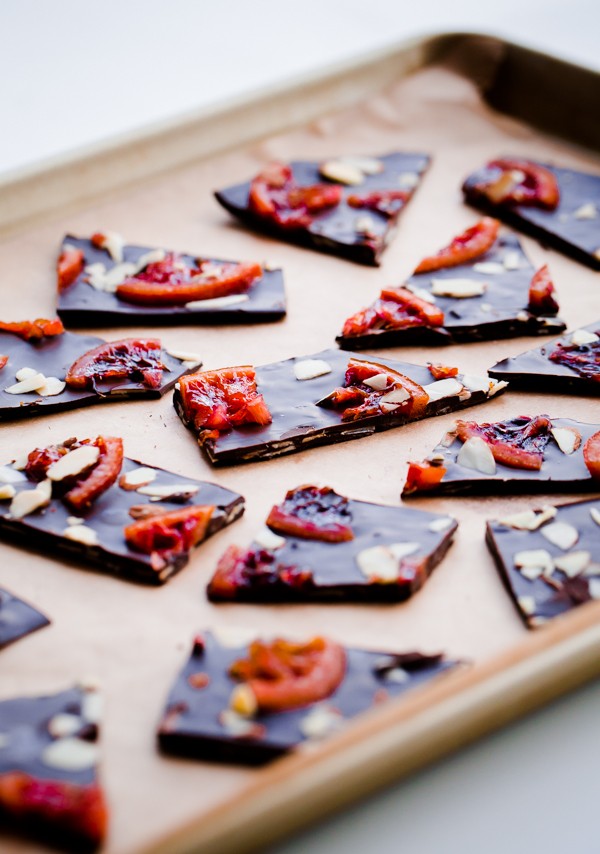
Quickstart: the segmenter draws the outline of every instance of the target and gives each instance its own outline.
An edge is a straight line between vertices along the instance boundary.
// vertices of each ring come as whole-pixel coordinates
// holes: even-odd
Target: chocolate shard
[[[0,588],[0,649],[21,638],[33,632],[50,624],[50,620],[42,613],[26,602],[12,594],[4,588]]]
[[[395,152],[367,159],[380,166],[370,174],[359,171],[356,184],[348,185],[335,181],[333,171],[328,179],[320,169],[323,165],[313,161],[295,161],[290,164],[295,184],[301,188],[329,182],[329,186],[341,186],[342,198],[338,205],[312,215],[311,222],[301,227],[285,227],[255,212],[249,204],[251,182],[249,181],[220,190],[214,196],[224,208],[250,228],[279,238],[287,242],[335,255],[357,263],[377,266],[385,248],[393,236],[398,217],[414,193],[430,163],[430,158],[427,154]],[[347,198],[354,196],[368,197],[372,193],[404,191],[405,200],[382,212],[367,206],[352,207]],[[359,163],[366,158],[339,158],[340,161]]]

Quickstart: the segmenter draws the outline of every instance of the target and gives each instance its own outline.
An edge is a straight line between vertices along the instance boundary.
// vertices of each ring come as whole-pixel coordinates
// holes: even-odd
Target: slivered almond
[[[507,170],[502,172],[498,179],[492,182],[485,187],[485,195],[492,203],[500,203],[506,196],[510,194],[519,182],[510,170]]]
[[[393,405],[397,406],[403,403],[410,398],[410,394],[405,388],[399,387],[383,395],[379,400],[379,404],[389,406]]]
[[[296,379],[300,381],[304,381],[312,379],[331,373],[332,369],[331,365],[324,360],[318,359],[305,359],[294,363],[293,369]]]
[[[47,477],[52,481],[60,481],[67,477],[78,475],[96,463],[100,455],[100,451],[98,447],[93,445],[82,445],[80,447],[68,452],[48,468],[47,473]]]
[[[478,436],[475,436],[468,439],[462,446],[457,456],[456,460],[457,464],[470,469],[473,469],[487,475],[494,475],[496,472],[496,464],[491,449],[484,439]]]
[[[123,474],[119,479],[119,486],[126,491],[131,491],[136,490],[140,487],[145,486],[151,483],[156,479],[157,473],[155,469],[147,467],[139,467]]]
[[[42,481],[32,490],[23,490],[17,493],[12,500],[9,510],[10,517],[14,519],[20,519],[29,514],[48,505],[50,501],[52,492],[52,482],[48,479]]]
[[[591,552],[584,550],[579,550],[560,556],[554,558],[554,564],[555,568],[561,571],[570,578],[575,577],[585,571],[591,563]]]
[[[567,455],[570,455],[580,447],[582,439],[581,435],[577,429],[568,427],[564,428],[557,427],[551,429],[551,433],[561,451]]]
[[[487,289],[488,283],[467,278],[445,279],[439,279],[435,278],[431,279],[432,287],[432,294],[435,296],[462,299],[477,297],[483,295]]]
[[[541,528],[540,532],[549,542],[565,551],[570,549],[579,541],[579,531],[571,524],[561,521],[555,521]]]
[[[32,375],[4,389],[5,392],[11,394],[23,394],[37,391],[39,388],[43,387],[46,381],[46,377],[41,372],[37,372]]]
[[[16,372],[15,376],[18,381],[22,381],[33,378],[39,374],[38,370],[28,367],[23,367]]]
[[[490,379],[488,375],[484,377],[480,376],[466,374],[461,377],[461,380],[463,386],[472,392],[488,392],[490,388]]]
[[[18,483],[22,483],[27,480],[26,476],[21,471],[16,469],[11,466],[4,465],[0,467],[0,483],[11,484]]]

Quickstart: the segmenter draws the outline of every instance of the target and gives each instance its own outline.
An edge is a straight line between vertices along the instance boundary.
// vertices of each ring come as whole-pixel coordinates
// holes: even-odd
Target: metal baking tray
[[[210,606],[203,587],[227,544],[248,542],[272,505],[291,486],[317,479],[353,497],[397,504],[407,460],[425,455],[453,419],[447,415],[359,441],[263,463],[216,471],[208,466],[166,399],[153,403],[121,403],[2,426],[0,456],[73,435],[122,434],[127,455],[238,490],[248,499],[245,518],[195,551],[189,567],[162,589],[146,589],[5,544],[0,545],[0,583],[47,611],[54,625],[1,652],[0,698],[58,690],[89,674],[101,678],[107,698],[102,775],[113,816],[106,854],[174,854],[255,850],[450,752],[600,674],[600,603],[591,603],[531,633],[522,626],[484,545],[484,520],[520,506],[537,506],[556,497],[421,500],[412,506],[452,513],[461,523],[453,548],[422,591],[406,604],[391,606]],[[418,260],[475,220],[458,193],[462,177],[489,155],[515,152],[590,170],[599,169],[600,127],[596,119],[600,77],[595,73],[488,35],[448,34],[416,40],[320,74],[90,150],[1,180],[0,251],[5,290],[13,318],[49,315],[54,309],[53,263],[64,231],[86,234],[105,228],[122,232],[130,241],[235,258],[267,258],[285,267],[290,312],[285,322],[261,327],[161,329],[165,343],[201,352],[206,367],[249,362],[257,364],[329,347],[346,315],[372,299],[381,285],[401,282]],[[326,631],[347,644],[372,648],[442,650],[472,665],[369,712],[332,739],[257,770],[172,759],[156,752],[154,732],[166,695],[197,631],[212,626],[258,627],[266,633],[311,634]],[[401,220],[399,232],[377,271],[288,246],[240,229],[214,202],[210,191],[250,176],[267,158],[322,157],[345,153],[380,153],[392,149],[430,151],[433,167]],[[533,263],[549,262],[570,328],[590,321],[598,304],[596,274],[523,238]],[[459,346],[443,352],[472,373],[535,345],[533,338]],[[539,394],[536,409],[596,422],[596,401]],[[489,420],[520,413],[529,397],[511,392],[472,412]],[[388,351],[407,361],[427,361],[422,347]],[[3,852],[38,851],[27,842],[2,841]],[[123,330],[103,330],[104,337],[119,337]]]

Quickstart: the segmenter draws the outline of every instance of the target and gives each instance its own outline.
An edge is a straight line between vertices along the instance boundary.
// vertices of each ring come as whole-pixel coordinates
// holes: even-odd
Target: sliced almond
[[[195,484],[183,483],[184,484],[146,485],[137,489],[138,494],[147,495],[153,500],[160,500],[178,497],[187,498],[197,493],[199,489],[199,485]]]
[[[213,298],[204,300],[194,300],[186,303],[185,307],[190,310],[223,308],[243,303],[249,300],[248,294],[232,294],[226,296]]]
[[[559,556],[554,558],[554,564],[555,568],[561,571],[570,578],[578,576],[586,570],[591,562],[591,555],[590,551],[580,550],[571,552],[565,555]]]
[[[383,391],[387,386],[389,382],[389,378],[387,374],[383,373],[380,373],[364,380],[363,384],[375,390],[379,391]]]
[[[96,289],[112,293],[116,292],[117,287],[128,277],[134,276],[149,264],[164,260],[165,250],[157,249],[146,253],[139,258],[137,262],[120,262],[107,270],[105,264],[99,263],[88,265],[85,269],[88,283]]]
[[[332,732],[340,729],[343,725],[343,716],[336,710],[324,705],[318,705],[307,713],[305,717],[299,722],[299,729],[305,737],[313,739],[318,739],[326,736]]]
[[[513,562],[518,569],[525,568],[540,568],[540,574],[552,574],[554,567],[553,558],[548,551],[544,549],[533,549],[531,550],[524,550],[516,553],[513,557]]]
[[[480,262],[473,265],[473,271],[485,275],[497,275],[502,274],[506,271],[504,265],[498,262],[489,261],[487,262]]]
[[[538,513],[531,509],[503,517],[497,520],[499,524],[519,530],[526,530],[533,531],[539,528],[543,524],[555,516],[557,511],[555,507],[546,506]]]
[[[521,575],[529,581],[533,581],[540,577],[544,572],[544,568],[540,566],[525,566],[519,568]]]
[[[579,539],[579,531],[571,524],[561,521],[555,521],[541,528],[540,532],[549,542],[565,551],[569,550],[576,544]]]
[[[444,531],[451,527],[454,521],[453,517],[442,517],[431,521],[428,526],[429,530],[436,533]]]
[[[125,244],[124,238],[116,232],[109,231],[103,233],[103,239],[101,245],[109,254],[114,262],[118,264],[123,261],[123,251]]]
[[[598,335],[587,330],[583,329],[580,329],[575,331],[571,334],[570,343],[575,346],[584,346],[588,344],[592,344],[598,342],[600,339]]]
[[[68,539],[89,546],[94,546],[98,544],[98,536],[96,531],[92,528],[84,524],[80,524],[67,527],[63,532],[63,536]]]
[[[466,374],[461,377],[461,379],[463,386],[472,392],[482,392],[487,393],[490,388],[490,378],[487,376],[483,377],[474,375]]]
[[[342,160],[329,160],[320,165],[319,170],[322,177],[335,182],[347,185],[357,185],[363,183],[364,179],[364,174],[362,170],[353,165]]]
[[[591,507],[590,509],[590,513],[591,517],[596,524],[600,526],[600,509],[599,509],[595,507]]]
[[[37,372],[27,378],[4,389],[5,392],[11,394],[23,394],[37,391],[39,388],[43,387],[46,381],[46,377],[41,372]]]
[[[486,282],[466,278],[446,279],[441,279],[431,278],[432,290],[434,296],[462,299],[477,297],[483,295],[487,289],[488,285]]]
[[[364,156],[352,155],[350,156],[343,156],[339,158],[339,161],[354,167],[365,175],[372,175],[379,174],[384,171],[385,167],[382,161],[375,158]]]
[[[52,482],[48,479],[42,481],[32,490],[23,490],[17,493],[14,497],[9,508],[10,517],[14,519],[20,519],[29,514],[48,505],[50,501],[52,492]]]
[[[56,396],[62,393],[66,387],[66,383],[58,378],[50,376],[52,377],[46,377],[45,383],[41,387],[36,390],[38,394],[43,397]]]
[[[266,527],[263,527],[254,537],[254,542],[263,548],[269,550],[276,550],[284,546],[286,542],[285,538],[276,534]]]
[[[60,713],[53,716],[48,722],[48,731],[54,738],[60,738],[72,735],[81,729],[82,725],[82,718],[78,715],[67,713]]]
[[[47,477],[52,481],[60,481],[67,477],[76,476],[92,466],[98,461],[100,451],[98,447],[94,445],[83,445],[73,450],[68,452],[48,468],[47,473]]]
[[[573,217],[578,220],[590,220],[598,218],[598,209],[594,203],[590,202],[585,204],[581,206],[573,212]]]
[[[190,366],[200,366],[202,363],[202,359],[198,354],[190,352],[171,349],[166,349],[167,354],[181,361],[186,363]]]
[[[331,365],[324,360],[318,359],[305,359],[307,360],[296,361],[293,366],[294,374],[297,380],[304,381],[312,379],[331,373],[332,369]]]
[[[511,271],[520,269],[521,263],[521,257],[519,253],[515,251],[508,251],[504,256],[503,260],[503,264],[506,270]]]
[[[119,479],[119,486],[126,491],[136,490],[140,487],[145,486],[151,483],[156,479],[157,475],[156,469],[145,467],[139,467],[121,475]]]
[[[561,451],[567,455],[570,455],[580,447],[582,439],[581,434],[574,428],[567,427],[565,428],[558,427],[551,429],[551,433]]]
[[[40,758],[45,765],[65,771],[81,771],[93,767],[98,759],[98,749],[96,745],[88,741],[72,737],[64,737],[51,742],[43,751]]]
[[[482,437],[476,436],[468,439],[462,446],[457,456],[456,460],[457,464],[470,469],[473,469],[487,475],[494,475],[496,472],[496,464],[491,450],[489,446]]]
[[[451,376],[450,378],[445,378],[423,386],[424,391],[428,394],[430,402],[439,400],[448,397],[456,396],[463,391],[463,384]]]
[[[5,465],[0,466],[0,483],[8,483],[12,484],[25,482],[27,480],[26,475],[22,473],[22,471],[11,466]],[[27,459],[26,457],[25,463],[26,465]]]
[[[399,405],[407,400],[411,397],[410,393],[402,387],[398,387],[383,395],[379,400],[380,405],[384,404],[391,405]]]
[[[398,579],[401,560],[419,549],[419,543],[413,542],[406,542],[387,545],[381,545],[367,548],[358,553],[355,558],[358,566],[363,575],[372,582],[381,583],[391,583]]]
[[[22,381],[33,378],[39,374],[38,370],[28,367],[23,367],[16,372],[15,376],[18,381]]]
[[[0,484],[0,500],[11,500],[16,494],[15,487],[11,484]]]

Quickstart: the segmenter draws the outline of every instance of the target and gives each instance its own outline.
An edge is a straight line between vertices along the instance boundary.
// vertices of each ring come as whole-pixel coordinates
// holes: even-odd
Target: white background
[[[600,3],[596,0],[453,0],[414,0],[305,0],[292,3],[282,0],[93,0],[0,0],[0,116],[0,174],[29,167],[39,161],[259,89],[420,34],[456,30],[494,33],[599,69]],[[276,848],[278,854],[385,852],[444,854],[599,854],[600,842],[598,828],[600,749],[600,682],[358,806],[298,838]]]

